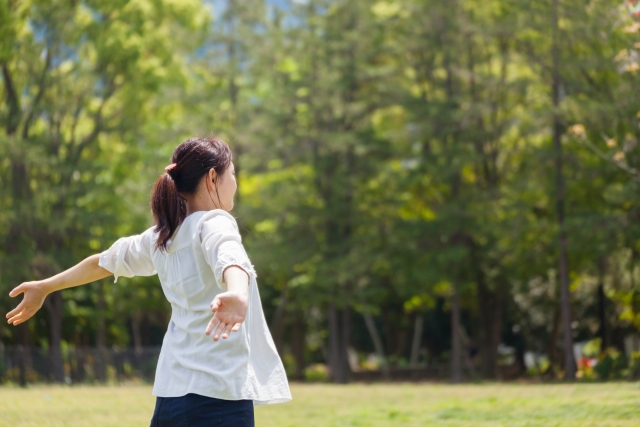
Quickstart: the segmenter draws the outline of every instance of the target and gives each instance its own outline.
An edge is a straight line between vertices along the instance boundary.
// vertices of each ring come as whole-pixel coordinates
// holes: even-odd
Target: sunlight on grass
[[[357,384],[345,386],[292,384],[293,401],[286,404],[261,406],[256,408],[256,426],[261,427],[314,426],[342,427],[357,426],[581,426],[640,426],[640,383],[608,383],[604,384],[555,384],[551,385],[499,384],[470,385],[418,384],[371,385]],[[49,386],[34,386],[25,390],[11,387],[0,388],[0,426],[41,427],[82,426],[104,427],[111,426],[148,426],[154,405],[150,386],[85,386],[71,387]]]

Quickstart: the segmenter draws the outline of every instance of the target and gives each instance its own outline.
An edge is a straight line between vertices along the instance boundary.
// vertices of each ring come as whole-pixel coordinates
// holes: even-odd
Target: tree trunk
[[[57,291],[49,295],[45,301],[45,306],[49,315],[49,321],[50,333],[49,348],[51,368],[51,373],[55,382],[64,382],[64,365],[61,351],[63,299],[61,291]]]
[[[383,377],[386,381],[390,381],[391,379],[389,368],[387,360],[385,356],[384,349],[381,338],[372,316],[369,312],[364,312],[363,315],[367,329],[373,342],[376,353],[380,361]]]
[[[405,326],[405,321],[409,315],[403,312],[400,318],[395,330],[391,331],[391,332],[396,339],[395,346],[395,350],[393,353],[397,359],[403,358],[406,354],[407,343],[408,339],[409,332]],[[410,321],[406,323],[410,323]]]
[[[610,346],[610,342],[608,330],[606,311],[607,298],[604,289],[605,262],[604,258],[601,257],[598,263],[598,281],[599,279],[598,288],[598,306],[599,322],[600,324],[598,334],[601,340],[601,352]]]
[[[504,302],[502,286],[498,286],[498,290],[490,290],[485,282],[485,276],[480,272],[477,272],[477,300],[479,323],[479,345],[481,361],[481,373],[484,378],[491,379],[496,378],[497,372],[497,349],[501,339],[501,333],[503,306]]]
[[[71,375],[73,383],[80,383],[84,382],[85,376],[85,357],[83,345],[81,338],[80,332],[78,330],[74,330],[74,355],[75,363],[71,365],[72,371],[72,375]]]
[[[104,280],[98,281],[97,304],[97,322],[96,341],[97,351],[95,365],[95,375],[97,380],[101,382],[106,381],[106,338],[105,315],[104,283]]]
[[[561,297],[561,313],[563,340],[565,380],[575,380],[576,367],[573,352],[573,343],[571,321],[571,305],[568,273],[567,246],[564,227],[565,217],[565,187],[563,171],[563,151],[561,141],[561,126],[559,114],[560,90],[561,79],[559,69],[559,55],[558,0],[553,0],[552,7],[553,20],[552,45],[553,75],[553,139],[555,151],[556,186],[556,210],[559,229],[558,236],[559,273]]]
[[[28,324],[22,323],[16,326],[18,334],[18,355],[19,377],[19,382],[22,387],[26,387],[27,383],[27,372],[33,370],[33,362],[30,343],[30,333]]]
[[[467,333],[465,327],[461,324],[458,331],[463,351],[463,361],[468,373],[471,378],[476,379],[477,375],[475,371],[475,367],[469,353],[469,350],[471,346],[470,339]]]
[[[23,387],[27,387],[26,372],[25,359],[24,348],[22,345],[18,345],[17,350],[17,358],[19,373],[19,384]]]
[[[351,322],[350,321],[350,307],[346,304],[341,310],[341,317],[342,321],[341,330],[341,357],[342,379],[342,383],[348,383],[350,378],[351,371],[349,359],[350,337]]]
[[[424,318],[421,314],[417,314],[415,318],[414,327],[414,332],[412,342],[410,362],[411,367],[415,368],[418,366],[419,358],[420,347],[422,339],[423,327],[424,322]]]
[[[296,366],[294,377],[296,380],[301,381],[305,379],[305,367],[306,367],[304,354],[306,341],[306,330],[307,326],[305,320],[304,312],[301,310],[296,310],[294,317],[294,322],[292,326],[292,340],[291,347]]]
[[[347,352],[348,344],[348,331],[349,327],[348,323],[348,309],[338,309],[335,303],[331,302],[328,309],[329,333],[329,368],[332,382],[343,384],[348,382],[349,369]]]
[[[451,339],[452,343],[451,362],[451,379],[453,383],[459,383],[463,381],[462,362],[462,346],[459,332],[461,324],[461,310],[458,292],[454,289],[451,301]]]
[[[557,364],[558,360],[557,351],[557,343],[559,335],[560,329],[560,308],[558,307],[555,312],[553,320],[553,324],[550,336],[548,352],[549,358],[549,366],[546,372],[553,376],[553,367]]]
[[[32,214],[29,202],[32,196],[25,161],[24,147],[19,144],[12,144],[10,156],[12,210],[15,214],[16,220],[4,225],[8,228],[4,242],[4,255],[0,261],[0,265],[3,269],[3,280],[16,286],[25,281],[33,280],[31,267],[25,264],[24,260],[31,260],[33,256],[30,246],[33,239]],[[27,372],[32,371],[33,367],[29,327],[27,323],[22,323],[16,326],[16,330],[19,352],[19,381],[21,386],[26,386]],[[11,72],[4,63],[2,69],[9,105],[9,114],[7,115],[6,130],[8,137],[14,135],[20,122],[21,111],[17,92],[14,87]]]
[[[329,343],[329,370],[332,382],[339,383],[341,377],[340,358],[340,345],[338,312],[334,302],[330,302],[328,306],[328,323],[329,335],[328,339]]]

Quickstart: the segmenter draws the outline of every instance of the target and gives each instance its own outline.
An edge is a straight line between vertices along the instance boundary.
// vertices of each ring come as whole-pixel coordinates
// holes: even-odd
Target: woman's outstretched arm
[[[18,306],[6,315],[9,324],[17,325],[27,320],[31,317],[41,308],[47,295],[56,291],[85,284],[113,275],[114,274],[98,265],[100,254],[96,254],[88,257],[76,265],[50,278],[38,281],[24,282],[12,290],[9,294],[10,297],[15,297],[22,293],[24,294],[23,299]]]

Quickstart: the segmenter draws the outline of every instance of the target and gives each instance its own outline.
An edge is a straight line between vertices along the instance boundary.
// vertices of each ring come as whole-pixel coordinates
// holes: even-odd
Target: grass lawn
[[[256,407],[256,423],[257,427],[358,426],[572,426],[579,427],[600,426],[640,426],[640,383],[608,383],[604,384],[554,384],[550,385],[510,384],[451,385],[437,384],[350,385],[346,386],[291,384],[294,401],[288,403]],[[33,386],[25,390],[12,387],[0,387],[0,426],[23,427],[41,427],[86,426],[97,427],[148,426],[155,402],[150,386]]]

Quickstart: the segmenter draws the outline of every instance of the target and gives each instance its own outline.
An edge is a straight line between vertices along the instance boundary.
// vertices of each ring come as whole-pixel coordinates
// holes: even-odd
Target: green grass
[[[291,384],[294,401],[284,404],[260,406],[256,408],[256,423],[257,427],[358,426],[556,426],[594,427],[607,426],[640,426],[640,383],[609,383],[605,384],[492,384],[470,385],[418,384],[371,385],[357,384],[345,386]],[[81,386],[73,387],[51,386],[33,386],[27,389],[0,386],[0,426],[23,427],[36,427],[89,426],[93,427],[122,426],[148,426],[155,402],[150,386]]]

